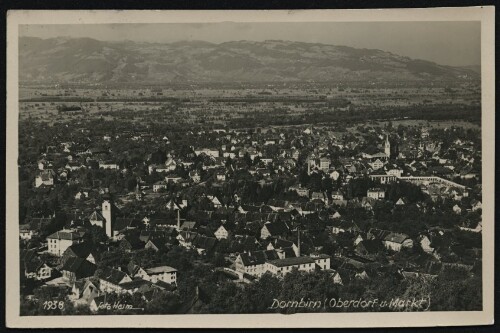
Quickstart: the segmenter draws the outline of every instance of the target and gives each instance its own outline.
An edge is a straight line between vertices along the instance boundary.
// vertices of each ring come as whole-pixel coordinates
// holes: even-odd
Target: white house
[[[105,220],[102,214],[96,210],[89,216],[89,220],[92,225],[96,225],[102,228],[104,228],[105,224]]]
[[[342,279],[340,275],[336,270],[331,269],[327,271],[330,273],[330,274],[332,278],[334,284],[342,285],[343,284]]]
[[[233,152],[229,152],[225,151],[227,152],[223,152],[223,157],[225,158],[229,158],[234,159],[236,156],[237,155]]]
[[[31,240],[32,238],[36,233],[36,231],[28,224],[22,224],[24,225],[19,225],[19,233],[20,239],[25,240]]]
[[[80,191],[75,194],[75,199],[78,200],[82,199],[83,198],[88,198],[89,194],[88,195],[88,191]]]
[[[75,230],[71,229],[64,229],[54,233],[50,235],[46,238],[48,243],[48,252],[52,254],[57,256],[61,256],[65,252],[67,248],[74,244],[82,242],[83,240],[81,233]]]
[[[148,172],[150,175],[154,173],[154,172],[161,173],[165,173],[170,171],[170,170],[167,166],[159,164],[148,165]]]
[[[340,176],[340,174],[337,170],[333,170],[330,174],[330,178],[336,181]]]
[[[330,264],[331,258],[329,255],[323,254],[311,254],[310,256],[315,262],[315,263],[321,270],[325,270],[330,269]]]
[[[421,235],[418,240],[423,250],[428,253],[432,253],[434,250],[433,246],[432,248],[431,245],[431,241],[427,235]]]
[[[333,191],[331,195],[332,200],[344,200],[344,198],[342,192],[338,191]]]
[[[33,279],[37,281],[45,280],[50,278],[52,274],[52,268],[47,265],[47,264],[43,262],[38,260],[34,260],[27,263],[25,263],[25,277],[29,279]]]
[[[114,170],[118,170],[119,168],[118,164],[114,163],[115,162],[103,161],[99,161],[99,168],[104,169]]]
[[[279,238],[273,238],[268,244],[266,248],[268,251],[272,250],[276,250],[276,252],[279,258],[282,258],[294,256],[299,257],[300,255],[299,249],[297,245],[292,241],[287,240]],[[290,252],[292,250],[293,254]]]
[[[201,148],[203,149],[195,149],[194,152],[196,156],[201,155],[199,154],[204,154],[208,156],[215,157],[213,158],[218,158],[219,156],[219,151],[215,149]]]
[[[50,186],[54,185],[54,174],[52,170],[48,169],[44,170],[40,170],[38,174],[35,179],[35,187],[39,187],[42,185]]]
[[[250,253],[240,253],[235,261],[235,270],[240,273],[244,273],[248,274],[252,276],[259,277],[266,272],[266,257],[263,251],[258,251]]]
[[[372,188],[367,191],[367,196],[368,198],[379,199],[384,199],[385,197],[385,192],[383,189],[377,188]]]
[[[377,170],[383,167],[384,165],[384,161],[383,163],[380,159],[376,159],[374,162],[370,163],[369,163],[373,170]]]
[[[222,205],[219,199],[215,196],[207,195],[207,198],[211,201],[214,206],[214,207],[218,208],[222,206]]]
[[[155,283],[159,281],[162,281],[169,284],[177,284],[177,270],[169,266],[160,266],[151,268],[144,269],[140,269],[136,276],[138,276],[145,280]]]
[[[403,170],[399,169],[391,169],[387,171],[387,175],[398,177],[398,178],[402,176],[403,172]]]
[[[215,236],[218,240],[223,239],[227,239],[229,234],[227,230],[226,229],[222,224],[214,233]]]
[[[383,242],[384,246],[388,249],[399,252],[403,248],[412,248],[413,246],[413,242],[409,237],[408,235],[400,233],[395,233],[391,232],[385,236],[382,242]]]
[[[79,300],[79,299],[84,300],[88,302],[99,296],[99,290],[97,286],[90,280],[85,280],[81,281],[77,281],[73,282],[73,284],[69,298],[74,301]]]
[[[325,172],[329,170],[330,168],[330,159],[326,158],[327,157],[321,157],[319,161],[319,169]]]
[[[176,169],[177,165],[176,161],[172,158],[170,157],[166,160],[165,165],[165,167],[167,171],[172,171]]]
[[[341,217],[341,215],[337,210],[336,212],[332,214],[331,213],[329,217],[332,219],[337,219]]]
[[[198,183],[202,180],[201,179],[199,172],[195,170],[189,172],[189,176],[192,180],[193,182]]]
[[[101,271],[98,277],[99,277],[99,287],[100,291],[106,293],[110,292],[119,293],[123,292],[123,288],[119,285],[124,283],[131,282],[132,280],[129,275],[122,271],[110,268],[106,268]]]
[[[310,257],[291,257],[289,258],[277,259],[268,261],[265,265],[265,269],[274,275],[283,276],[290,272],[295,268],[300,271],[311,272],[315,269],[316,264],[314,259]]]
[[[165,177],[165,181],[168,183],[169,182],[175,183],[178,183],[182,181],[182,177],[181,177],[177,175],[168,175]]]
[[[153,192],[157,193],[158,192],[164,189],[167,189],[168,183],[164,181],[159,181],[153,184]]]

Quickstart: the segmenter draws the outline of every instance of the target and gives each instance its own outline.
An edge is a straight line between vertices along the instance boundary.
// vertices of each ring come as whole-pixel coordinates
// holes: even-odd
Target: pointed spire
[[[384,153],[388,156],[386,157],[390,158],[390,147],[389,136],[390,135],[386,134],[386,139],[384,145]]]

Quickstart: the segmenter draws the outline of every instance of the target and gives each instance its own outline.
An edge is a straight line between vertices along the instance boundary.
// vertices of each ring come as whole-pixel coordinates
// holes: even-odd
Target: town
[[[481,189],[481,145],[480,126],[468,121],[388,119],[293,124],[256,121],[244,116],[237,122],[205,122],[201,115],[193,116],[184,108],[203,109],[203,105],[175,101],[175,118],[136,118],[147,111],[131,107],[122,120],[117,109],[103,109],[92,99],[87,104],[51,102],[36,105],[51,110],[34,117],[34,100],[22,102],[19,131],[19,217],[21,296],[21,315],[183,313],[251,313],[299,311],[348,311],[338,308],[272,309],[273,299],[296,300],[318,297],[353,299],[369,293],[380,298],[431,296],[431,310],[480,309],[482,244]],[[221,120],[236,116],[230,110],[255,107],[259,104],[221,100],[209,110]],[[260,96],[271,106],[265,117],[279,119],[283,103],[265,95]],[[324,105],[328,117],[350,113],[348,103],[336,106]],[[325,101],[291,101],[303,112],[313,104]],[[157,96],[163,90],[154,88],[148,94]],[[173,109],[154,110],[159,115]],[[226,103],[229,109],[216,110]],[[145,102],[142,108],[154,107]]]

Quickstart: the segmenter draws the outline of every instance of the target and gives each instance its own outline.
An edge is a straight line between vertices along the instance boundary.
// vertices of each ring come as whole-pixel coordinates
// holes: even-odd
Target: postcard
[[[6,324],[13,328],[102,328],[116,327],[187,328],[387,327],[487,325],[493,323],[494,221],[494,7],[420,9],[217,11],[13,10],[7,14],[7,101]]]

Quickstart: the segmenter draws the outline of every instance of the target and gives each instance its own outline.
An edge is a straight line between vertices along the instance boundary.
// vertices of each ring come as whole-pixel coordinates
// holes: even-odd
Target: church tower
[[[317,157],[315,153],[313,152],[308,156],[307,161],[307,165],[308,169],[307,170],[309,176],[316,167],[316,161]]]
[[[104,222],[106,234],[109,238],[113,236],[112,231],[112,208],[111,204],[109,200],[104,200],[102,204],[102,216],[103,216],[105,220]]]
[[[388,156],[386,157],[390,158],[391,152],[389,139],[387,134],[386,136],[386,139],[384,143],[384,153]]]

